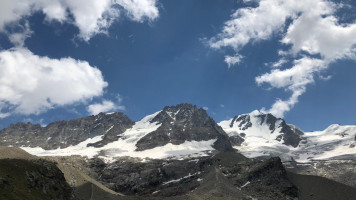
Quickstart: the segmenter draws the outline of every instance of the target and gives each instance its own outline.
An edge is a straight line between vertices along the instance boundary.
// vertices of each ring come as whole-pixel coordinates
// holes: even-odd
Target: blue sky
[[[55,121],[87,116],[98,112],[122,111],[135,121],[166,106],[186,102],[206,108],[208,112],[217,122],[258,109],[275,114],[307,131],[323,129],[333,123],[356,124],[356,69],[355,65],[356,27],[355,3],[351,1],[328,1],[324,0],[300,1],[293,0],[285,1],[190,0],[171,1],[167,0],[147,0],[87,1],[87,5],[64,0],[58,0],[48,3],[31,0],[25,3],[2,1],[0,19],[0,129],[19,121],[46,124]]]

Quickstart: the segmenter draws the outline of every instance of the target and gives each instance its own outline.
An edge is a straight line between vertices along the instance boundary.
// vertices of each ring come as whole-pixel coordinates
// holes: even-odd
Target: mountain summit
[[[152,119],[151,123],[155,122],[162,125],[156,130],[141,138],[137,143],[138,150],[143,150],[159,146],[163,146],[169,143],[176,145],[180,145],[186,141],[201,141],[216,140],[213,145],[214,148],[221,151],[232,151],[233,149],[227,135],[223,130],[213,119],[209,117],[205,110],[194,105],[188,104],[181,104],[174,106],[167,106]]]
[[[236,137],[240,136],[244,139],[245,143],[256,143],[257,141],[261,143],[278,143],[294,147],[297,147],[300,141],[302,140],[301,137],[304,133],[300,129],[293,125],[288,125],[282,118],[277,118],[271,114],[263,113],[257,110],[256,110],[248,114],[237,115],[232,119],[220,122],[219,124],[230,137]]]

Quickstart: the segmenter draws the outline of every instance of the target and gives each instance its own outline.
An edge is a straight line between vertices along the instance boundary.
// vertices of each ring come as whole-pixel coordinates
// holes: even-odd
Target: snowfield
[[[298,148],[293,152],[291,154],[297,161],[302,162],[307,162],[311,160],[327,160],[335,158],[343,158],[356,159],[356,143],[355,139],[356,133],[356,125],[352,125],[343,126],[335,124],[330,126],[323,131],[311,132],[305,132],[305,144],[301,143]]]

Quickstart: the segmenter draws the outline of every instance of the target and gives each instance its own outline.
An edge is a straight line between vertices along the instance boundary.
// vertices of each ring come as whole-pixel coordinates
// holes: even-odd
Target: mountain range
[[[354,194],[356,185],[356,171],[352,166],[356,157],[356,126],[331,125],[323,131],[304,132],[295,125],[287,124],[283,119],[256,110],[247,114],[238,115],[229,120],[216,123],[204,109],[190,104],[180,104],[173,106],[167,106],[135,123],[123,113],[106,113],[65,121],[53,122],[44,127],[37,124],[21,123],[13,124],[0,131],[0,146],[18,147],[33,155],[52,160],[59,166],[67,180],[75,190],[72,197],[80,199],[84,194],[77,183],[79,178],[85,176],[86,184],[99,185],[117,198],[118,194],[126,195],[125,198],[142,198],[168,198],[177,197],[204,199],[211,197],[225,199],[293,199],[303,197],[304,199],[323,199],[321,192],[332,186],[339,190],[350,190],[349,194]],[[312,181],[324,187],[312,190],[303,183]],[[81,175],[68,175],[77,169]],[[310,194],[316,195],[315,198],[304,198]],[[320,176],[320,171],[328,172]],[[330,173],[334,169],[339,173]],[[349,199],[346,194],[342,199]],[[193,196],[189,196],[191,191]]]
[[[91,157],[99,155],[109,160],[117,156],[128,156],[144,158],[156,158],[204,155],[206,151],[218,150],[223,152],[237,150],[246,156],[251,158],[265,156],[280,156],[284,161],[293,159],[302,162],[335,158],[339,157],[350,158],[355,158],[356,152],[356,126],[350,126],[332,125],[323,131],[304,132],[295,125],[288,124],[282,119],[256,110],[247,114],[238,115],[231,119],[217,123],[209,116],[204,109],[188,104],[180,104],[175,106],[166,106],[162,110],[147,116],[137,122],[133,121],[123,113],[101,113],[97,115],[65,121],[53,122],[44,127],[37,124],[25,123],[18,123],[0,131],[0,146],[15,146],[20,147],[36,155],[81,155]]]

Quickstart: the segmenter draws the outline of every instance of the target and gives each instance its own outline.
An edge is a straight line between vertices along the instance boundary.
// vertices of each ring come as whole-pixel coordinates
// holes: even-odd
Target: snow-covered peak
[[[332,140],[332,138],[338,139],[345,138],[349,138],[351,139],[355,137],[356,133],[356,125],[344,125],[335,124],[331,125],[324,130],[322,131],[307,132],[304,134],[308,137],[314,137],[318,139],[316,140]]]
[[[297,126],[287,124],[281,119],[276,120],[274,132],[266,126],[266,120],[263,120],[264,116],[259,116],[255,117],[249,114],[247,114],[238,116],[233,119],[219,123],[230,136],[235,134],[244,135],[245,141],[239,146],[235,146],[241,153],[248,157],[271,156],[278,156],[282,158],[282,160],[288,160],[292,157],[299,162],[310,162],[314,160],[347,159],[356,159],[356,125],[349,125],[345,126],[336,124],[331,125],[322,131],[306,132],[302,135],[300,134],[301,130]],[[298,145],[294,147],[284,144],[280,141],[272,139],[278,131],[281,134],[276,137],[281,137],[283,138],[293,136],[297,137],[300,135],[301,140]],[[243,115],[251,124],[247,129],[243,130],[239,126],[239,122]]]
[[[256,116],[266,114],[258,110],[255,110],[250,113],[248,114],[251,116]]]
[[[230,139],[238,136],[243,138],[245,140],[239,145],[234,147],[249,157],[254,157],[262,155],[265,155],[266,149],[287,149],[296,148],[301,140],[301,136],[303,133],[300,129],[295,126],[286,124],[284,120],[276,117],[270,114],[266,114],[260,111],[256,110],[250,113],[246,114],[239,115],[229,120],[223,121],[218,124],[223,128],[223,130],[229,135]]]
[[[266,123],[264,118],[261,117],[261,113],[257,110],[256,110],[248,114],[245,114],[237,116],[232,119],[220,122],[219,124],[229,136],[234,136],[238,135],[245,139],[242,145],[245,146],[254,146],[264,144],[281,143],[275,139],[278,137],[280,130],[270,129],[270,124]],[[279,127],[280,121],[274,123]]]
[[[327,134],[333,133],[348,132],[355,132],[355,130],[356,126],[354,125],[344,125],[336,124],[332,124],[323,131],[324,132]]]

